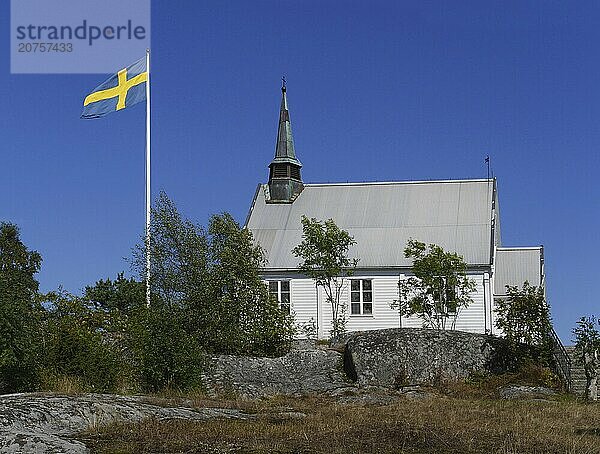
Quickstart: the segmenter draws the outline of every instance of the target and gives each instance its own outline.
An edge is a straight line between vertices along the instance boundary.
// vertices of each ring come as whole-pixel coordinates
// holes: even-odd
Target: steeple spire
[[[300,162],[296,159],[291,125],[286,94],[286,82],[285,75],[282,79],[282,95],[279,119],[278,134],[276,146],[275,158],[273,162],[292,162],[300,166],[301,166]]]
[[[275,202],[292,203],[302,190],[303,186],[300,170],[302,165],[296,157],[286,93],[287,90],[285,76],[282,79],[282,94],[275,157],[269,166],[270,170],[269,183],[270,202]]]

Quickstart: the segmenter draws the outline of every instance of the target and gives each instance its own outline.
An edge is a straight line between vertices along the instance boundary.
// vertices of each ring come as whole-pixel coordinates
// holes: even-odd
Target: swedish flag
[[[121,70],[96,88],[84,99],[84,107],[81,118],[88,119],[100,118],[108,114],[136,104],[146,100],[146,83],[148,78],[148,74],[146,66],[146,58],[142,58],[131,65]]]

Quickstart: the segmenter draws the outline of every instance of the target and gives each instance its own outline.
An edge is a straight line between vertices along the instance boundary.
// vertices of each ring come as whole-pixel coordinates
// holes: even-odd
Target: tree
[[[134,312],[129,322],[127,332],[127,343],[133,354],[133,362],[141,390],[154,392],[166,389],[184,390],[194,388],[200,385],[204,359],[205,348],[188,329],[189,313],[183,308],[177,305],[152,303],[151,307],[141,306]]]
[[[401,316],[409,316],[416,315],[422,319],[425,327],[445,330],[449,319],[453,320],[450,328],[454,329],[457,316],[461,310],[472,303],[471,293],[475,290],[475,282],[466,276],[467,266],[463,258],[459,254],[446,252],[442,247],[431,243],[427,248],[425,243],[410,239],[404,251],[405,258],[413,258],[413,265],[412,269],[414,276],[399,280],[399,299],[391,303],[391,307],[399,310]]]
[[[260,246],[253,243],[252,234],[248,229],[243,229],[228,213],[212,216],[209,225],[209,260],[211,319],[217,318],[220,323],[213,323],[209,338],[206,343],[213,342],[213,348],[221,352],[266,355],[271,356],[285,353],[290,348],[294,333],[293,318],[281,310],[277,302],[270,298],[268,290],[261,277],[260,270],[266,263],[264,251]]]
[[[40,269],[42,258],[38,252],[29,250],[20,240],[18,226],[8,223],[0,223],[0,393],[31,390],[35,387],[37,380],[37,362],[36,358],[37,346],[36,336],[38,316],[40,309],[36,301],[36,297],[39,285],[34,276]]]
[[[180,216],[175,204],[162,192],[152,213],[151,226],[151,242],[152,266],[151,275],[152,307],[158,310],[156,317],[172,312],[174,317],[180,317],[184,329],[204,351],[214,353],[269,355],[282,353],[289,348],[293,335],[291,318],[282,312],[276,303],[272,302],[260,275],[260,270],[264,263],[264,251],[254,243],[250,231],[241,228],[229,214],[216,215],[211,218],[208,231]],[[142,277],[145,272],[145,242],[135,248],[134,264]],[[169,335],[164,335],[165,342],[169,341]],[[145,320],[155,321],[153,316]]]
[[[182,218],[175,205],[162,191],[157,202],[151,213],[150,235],[151,273],[151,286],[152,300],[157,304],[177,305],[181,306],[204,300],[207,279],[208,243],[206,233],[202,227]],[[146,272],[146,244],[145,239],[134,248],[133,261],[133,266],[138,272],[140,280],[144,280]]]
[[[596,320],[592,317],[582,317],[577,323],[577,327],[573,329],[576,343],[575,348],[576,361],[583,365],[586,378],[586,398],[593,401],[598,399],[597,380],[600,367],[600,333],[596,327]],[[600,326],[600,319],[598,323]]]
[[[553,344],[551,336],[552,330],[552,325],[549,306],[546,301],[543,287],[533,286],[526,281],[521,288],[517,286],[507,286],[507,298],[499,301],[496,306],[496,326],[501,329],[506,339],[515,346],[519,345],[532,347],[526,353],[534,359],[543,361],[549,366],[552,361]]]
[[[89,301],[95,308],[110,312],[115,310],[123,314],[129,313],[134,309],[145,303],[145,283],[136,280],[132,278],[126,279],[123,272],[118,274],[116,279],[112,280],[108,278],[105,280],[101,279],[92,286],[85,286],[83,298]]]
[[[332,219],[321,222],[314,218],[303,216],[302,221],[303,233],[301,243],[292,250],[293,254],[302,260],[299,270],[314,280],[316,284],[325,290],[327,302],[330,304],[332,312],[332,328],[330,333],[333,338],[345,333],[346,317],[346,304],[340,303],[341,295],[346,283],[346,278],[352,275],[358,263],[358,258],[352,259],[348,257],[349,248],[356,243],[353,237],[346,231],[339,228]]]

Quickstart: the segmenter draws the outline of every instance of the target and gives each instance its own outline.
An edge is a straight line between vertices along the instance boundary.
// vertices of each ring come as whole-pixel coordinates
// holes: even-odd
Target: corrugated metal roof
[[[506,285],[516,286],[521,287],[526,280],[532,285],[537,286],[543,285],[543,247],[516,248],[498,248],[496,253],[494,291],[496,295],[506,295]]]
[[[487,180],[457,180],[452,181],[368,183],[333,184],[307,184],[296,200],[289,204],[278,204],[266,203],[265,196],[266,184],[259,189],[247,223],[256,240],[267,250],[268,268],[279,269],[292,269],[298,267],[299,261],[290,251],[300,243],[302,234],[301,219],[302,215],[323,220],[332,218],[339,227],[348,231],[358,243],[350,250],[352,256],[359,257],[359,268],[401,267],[410,266],[412,262],[404,258],[403,251],[410,237],[424,242],[438,244],[448,251],[458,252],[470,265],[490,264],[492,182]]]

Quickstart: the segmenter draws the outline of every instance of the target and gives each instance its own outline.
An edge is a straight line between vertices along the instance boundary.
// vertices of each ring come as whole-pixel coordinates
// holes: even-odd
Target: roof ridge
[[[495,249],[502,251],[511,251],[532,250],[539,250],[543,249],[543,245],[538,245],[540,246],[504,246],[498,247]]]
[[[412,184],[436,184],[474,183],[487,183],[493,181],[483,178],[479,179],[465,179],[443,180],[416,180],[394,181],[375,181],[353,182],[340,182],[318,183],[305,183],[305,187],[328,186],[350,186],[389,185]]]

